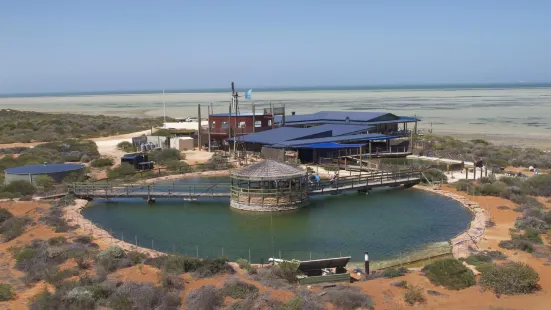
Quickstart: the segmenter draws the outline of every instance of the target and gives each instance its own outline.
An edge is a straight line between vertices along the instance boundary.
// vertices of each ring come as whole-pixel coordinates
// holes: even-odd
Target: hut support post
[[[199,152],[202,148],[201,133],[201,123],[202,125],[201,118],[201,106],[202,105],[198,104],[198,146]]]

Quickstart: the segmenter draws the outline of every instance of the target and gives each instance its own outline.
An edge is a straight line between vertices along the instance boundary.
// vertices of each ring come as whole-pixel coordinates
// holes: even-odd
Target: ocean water
[[[520,84],[394,86],[360,87],[254,89],[253,100],[240,100],[240,112],[251,111],[253,102],[259,110],[272,104],[279,106],[285,105],[287,112],[308,113],[324,110],[350,111],[351,114],[358,111],[385,111],[406,116],[416,116],[422,119],[419,127],[426,130],[432,129],[434,133],[453,135],[462,138],[485,138],[497,143],[515,144],[523,146],[535,146],[551,148],[551,84]],[[0,96],[0,108],[7,108],[48,112],[65,112],[143,117],[163,116],[162,94],[158,92],[142,91],[140,92],[119,92],[56,94],[25,94]],[[212,104],[216,113],[227,112],[232,93],[228,90],[217,89],[213,90],[169,90],[165,96],[168,116],[179,117],[196,116],[198,103],[203,106],[203,116],[206,115],[206,106]]]

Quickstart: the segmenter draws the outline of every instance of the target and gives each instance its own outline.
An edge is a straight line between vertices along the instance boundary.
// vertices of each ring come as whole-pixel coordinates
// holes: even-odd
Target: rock
[[[407,281],[395,281],[397,282],[392,282],[391,285],[395,287],[399,287],[404,288],[407,286]]]
[[[437,291],[431,290],[427,290],[427,294],[434,296],[449,296],[446,294],[444,294]]]

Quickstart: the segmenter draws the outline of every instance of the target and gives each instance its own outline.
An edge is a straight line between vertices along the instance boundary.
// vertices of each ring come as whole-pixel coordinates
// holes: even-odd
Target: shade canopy
[[[314,260],[305,261],[301,261],[299,267],[298,265],[298,270],[305,272],[310,271],[323,269],[330,268],[345,268],[351,258],[350,256],[347,257],[333,258]]]

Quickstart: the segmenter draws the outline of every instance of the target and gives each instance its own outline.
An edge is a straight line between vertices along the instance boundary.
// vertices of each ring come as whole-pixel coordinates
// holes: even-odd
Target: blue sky
[[[0,2],[0,93],[127,90],[215,88],[227,87],[232,79],[241,87],[273,87],[296,86],[515,82],[551,82],[551,1],[426,1],[310,0],[248,1],[130,1],[19,0]]]

